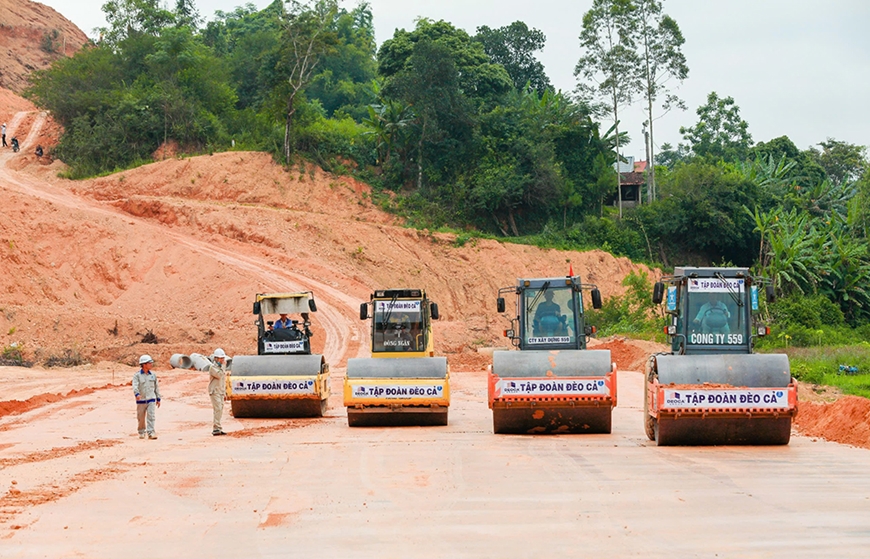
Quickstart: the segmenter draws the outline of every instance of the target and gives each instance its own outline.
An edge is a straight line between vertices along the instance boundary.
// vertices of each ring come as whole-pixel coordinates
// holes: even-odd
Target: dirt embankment
[[[408,229],[372,204],[369,187],[349,177],[335,177],[315,168],[284,170],[262,153],[232,152],[164,161],[103,178],[80,182],[64,181],[16,157],[6,167],[20,169],[18,185],[5,192],[7,209],[13,219],[0,224],[0,258],[16,271],[0,278],[0,332],[6,343],[21,342],[38,359],[71,347],[90,360],[106,359],[128,362],[145,350],[164,360],[176,351],[207,352],[217,344],[238,355],[254,349],[251,302],[255,293],[299,287],[302,282],[330,287],[350,300],[329,299],[350,320],[375,287],[424,287],[441,308],[442,320],[436,323],[437,351],[450,354],[475,353],[478,346],[507,344],[501,333],[508,323],[494,308],[498,288],[513,284],[516,277],[564,276],[570,263],[585,281],[598,283],[605,298],[624,292],[620,280],[629,272],[646,268],[602,252],[564,252],[478,239],[459,247],[452,235]],[[161,342],[154,347],[139,343],[150,332]]]
[[[0,0],[0,86],[19,93],[27,87],[29,76],[33,71],[47,68],[53,61],[65,56],[71,56],[89,41],[86,35],[70,21],[49,6],[27,0]]]

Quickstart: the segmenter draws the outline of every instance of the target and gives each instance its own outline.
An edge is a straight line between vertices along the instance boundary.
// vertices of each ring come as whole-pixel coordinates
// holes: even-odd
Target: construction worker
[[[212,363],[209,369],[210,382],[209,380],[208,390],[213,408],[213,430],[212,435],[216,436],[227,435],[222,429],[221,421],[226,391],[226,370],[225,365],[227,356],[223,349],[217,347],[212,356]]]
[[[273,329],[291,328],[293,322],[286,313],[279,314],[279,318],[273,325]]]
[[[158,439],[155,430],[156,407],[160,407],[161,398],[156,374],[152,372],[153,360],[148,354],[139,357],[140,370],[133,377],[132,386],[137,406],[138,432],[140,439]]]

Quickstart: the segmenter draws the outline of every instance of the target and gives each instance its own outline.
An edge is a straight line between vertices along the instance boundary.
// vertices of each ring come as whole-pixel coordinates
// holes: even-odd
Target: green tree
[[[485,51],[495,63],[502,65],[509,75],[516,89],[522,90],[529,86],[540,94],[552,88],[550,81],[545,72],[543,64],[535,58],[534,53],[543,49],[547,38],[542,31],[534,28],[530,29],[523,21],[516,21],[508,26],[492,29],[486,26],[478,27],[475,39],[483,44]]]
[[[202,18],[199,13],[193,1],[194,0],[176,0],[176,3],[174,12],[176,25],[189,27],[194,30],[197,29],[202,22]]]
[[[575,75],[589,80],[592,84],[582,83],[578,86],[578,93],[587,100],[602,99],[613,118],[616,139],[616,161],[620,161],[619,113],[622,107],[630,103],[634,94],[640,89],[640,79],[636,71],[640,64],[632,34],[633,16],[636,6],[629,0],[594,0],[592,8],[584,14],[580,42],[584,53],[575,67]],[[615,185],[618,197],[619,216],[622,217],[622,195],[620,185],[620,175],[616,173]]]
[[[685,103],[669,90],[668,84],[674,79],[681,83],[687,78],[689,69],[681,49],[685,40],[676,21],[664,13],[661,0],[633,0],[637,8],[634,13],[637,22],[634,28],[639,55],[642,94],[647,104],[647,121],[649,132],[648,146],[651,161],[655,161],[654,122],[653,105],[662,97],[662,108],[666,112],[675,107],[685,110]],[[648,172],[648,195],[650,202],[656,199],[655,165],[650,164]]]
[[[778,161],[783,158],[792,164],[788,178],[796,184],[805,185],[818,184],[825,180],[826,176],[825,170],[805,151],[801,151],[787,136],[782,136],[766,142],[760,142],[752,148],[750,155],[763,160],[772,159]]]
[[[821,150],[811,147],[808,151],[809,156],[824,169],[830,179],[835,183],[854,182],[861,178],[868,169],[867,148],[846,142],[828,138],[827,141],[819,143]]]
[[[757,185],[746,178],[736,166],[724,163],[712,164],[697,160],[679,166],[660,177],[661,200],[637,210],[638,218],[650,236],[673,255],[683,258],[687,253],[709,262],[726,260],[744,266],[750,265],[759,244],[751,217],[744,212],[744,207],[756,207],[762,194]]]
[[[377,73],[376,48],[372,13],[369,5],[363,2],[350,12],[343,9],[338,11],[333,26],[336,38],[335,48],[324,54],[318,67],[317,72],[305,90],[306,96],[309,100],[317,100],[323,107],[328,117],[340,112],[361,119],[367,115],[367,106],[375,101],[375,94],[372,85]]]
[[[288,0],[289,8],[283,13],[283,41],[280,65],[286,70],[285,111],[284,141],[282,153],[285,161],[289,161],[292,148],[292,135],[293,121],[297,108],[297,102],[303,89],[309,84],[322,57],[333,49],[337,39],[332,26],[338,11],[338,0],[317,0],[312,4],[307,4],[294,0]]]
[[[653,158],[655,165],[664,166],[668,168],[673,168],[679,163],[690,161],[691,155],[691,151],[689,147],[681,143],[675,148],[671,144],[667,142],[661,145],[661,149]]]
[[[156,35],[163,29],[175,23],[175,17],[173,13],[161,7],[161,2],[157,0],[110,0],[101,7],[109,27],[100,28],[101,42],[105,42],[110,45],[116,45],[125,39],[141,35]]]
[[[465,32],[444,21],[419,20],[414,31],[397,30],[381,47],[378,54],[379,73],[384,81],[381,97],[400,101],[412,107],[417,119],[410,134],[404,135],[405,145],[396,146],[398,150],[408,152],[409,143],[414,145],[413,155],[399,160],[404,165],[394,173],[398,182],[405,186],[416,186],[418,191],[426,188],[425,196],[437,197],[450,204],[456,197],[457,178],[475,159],[479,145],[475,140],[478,113],[490,110],[513,88],[510,78],[502,66],[492,63],[480,43],[475,41]]]
[[[752,144],[752,138],[748,131],[748,124],[740,118],[739,109],[732,97],[720,98],[716,92],[712,92],[708,95],[706,104],[697,109],[698,121],[692,128],[681,127],[680,132],[689,143],[695,155],[732,162],[741,160],[746,157]]]
[[[482,44],[474,40],[463,30],[457,28],[447,22],[419,19],[413,32],[397,29],[392,38],[383,43],[378,53],[378,72],[385,80],[385,89],[389,94],[392,80],[408,68],[408,64],[419,43],[425,41],[438,45],[456,68],[459,89],[475,108],[483,106],[492,107],[512,88],[512,82],[505,68],[499,64],[494,63],[486,53]]]

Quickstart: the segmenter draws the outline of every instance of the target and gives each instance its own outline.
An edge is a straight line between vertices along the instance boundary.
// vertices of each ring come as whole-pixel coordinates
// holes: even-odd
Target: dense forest
[[[696,123],[679,129],[685,143],[662,145],[647,173],[639,205],[623,204],[615,165],[628,138],[619,127],[619,113],[632,103],[640,103],[654,124],[657,112],[685,105],[667,86],[689,78],[689,68],[681,50],[684,40],[677,22],[665,14],[661,0],[595,0],[583,20],[575,92],[555,91],[536,55],[546,44],[545,34],[519,21],[499,29],[480,25],[473,35],[445,21],[418,20],[413,30],[399,30],[377,47],[370,7],[364,1],[347,10],[336,0],[276,1],[261,11],[249,4],[205,23],[191,0],[179,0],[167,11],[159,0],[109,0],[103,7],[108,24],[95,44],[35,75],[28,95],[65,128],[54,155],[69,164],[71,178],[93,176],[147,162],[162,144],[173,143],[189,154],[235,149],[269,151],[285,166],[310,160],[333,172],[352,174],[372,185],[387,209],[404,215],[413,226],[456,229],[461,241],[477,235],[563,248],[598,248],[668,268],[676,264],[729,264],[747,266],[774,280],[781,301],[772,314],[797,340],[829,327],[870,340],[870,215],[870,171],[866,148],[829,138],[803,151],[785,136],[755,143],[734,99],[712,92],[695,113]],[[650,148],[655,147],[653,127],[649,124]]]

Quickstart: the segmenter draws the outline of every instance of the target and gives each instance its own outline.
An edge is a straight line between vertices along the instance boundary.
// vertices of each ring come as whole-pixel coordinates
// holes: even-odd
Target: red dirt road
[[[138,440],[130,387],[101,389],[17,415],[0,418],[0,467],[3,471],[0,540],[3,557],[340,557],[571,557],[604,555],[627,557],[865,557],[870,538],[870,493],[869,452],[796,435],[787,447],[656,448],[642,433],[641,373],[619,372],[619,401],[612,435],[570,436],[493,436],[483,371],[453,373],[450,425],[442,428],[349,429],[340,401],[340,369],[334,377],[332,406],[326,418],[318,420],[225,420],[228,437],[210,437],[210,411],[202,373],[162,371],[164,404],[158,411],[158,441]]]

